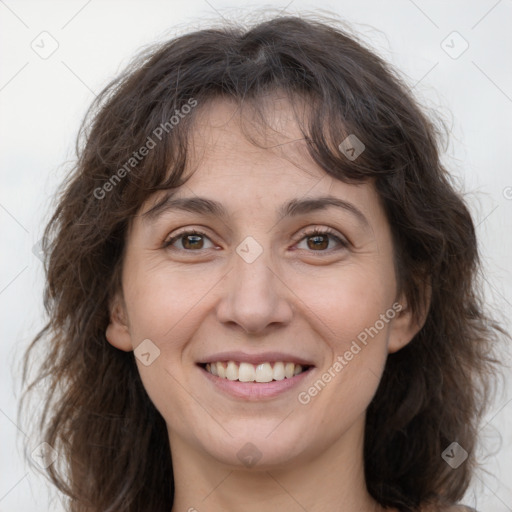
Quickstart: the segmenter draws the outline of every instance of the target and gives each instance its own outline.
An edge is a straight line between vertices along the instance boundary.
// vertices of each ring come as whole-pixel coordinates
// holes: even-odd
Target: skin
[[[291,511],[365,511],[382,510],[366,491],[363,467],[363,444],[365,412],[377,388],[388,353],[402,349],[422,326],[414,322],[404,297],[398,295],[390,227],[372,182],[350,186],[327,175],[306,153],[304,141],[287,100],[277,96],[268,101],[267,118],[271,130],[254,132],[268,148],[255,147],[240,131],[240,111],[228,100],[214,100],[198,114],[193,132],[190,180],[176,191],[178,197],[207,197],[221,202],[229,214],[226,219],[195,213],[168,211],[149,223],[143,216],[162,197],[162,191],[149,198],[130,227],[123,264],[122,290],[112,302],[107,338],[112,345],[124,351],[132,351],[147,338],[161,351],[148,367],[136,358],[141,378],[149,396],[167,423],[177,491],[171,512],[243,510],[247,512],[284,510]],[[316,366],[299,386],[271,399],[251,401],[231,397],[217,390],[195,363],[216,352],[232,350],[248,352],[282,351],[306,358]],[[344,354],[362,331],[371,326],[398,301],[403,309],[379,331],[307,405],[299,402],[297,397],[332,367],[337,355]],[[279,218],[276,210],[289,199],[330,195],[351,203],[367,217],[367,226],[349,211],[332,207],[294,217]],[[332,229],[337,236],[350,242],[345,248],[332,239],[319,250],[302,231],[315,227]],[[254,238],[264,251],[250,264],[235,249],[248,235]],[[172,247],[162,247],[181,228],[196,228],[206,233],[192,249],[185,238],[177,239]],[[255,466],[246,467],[236,454],[249,441],[262,456]],[[244,109],[243,120],[250,124],[252,114]]]

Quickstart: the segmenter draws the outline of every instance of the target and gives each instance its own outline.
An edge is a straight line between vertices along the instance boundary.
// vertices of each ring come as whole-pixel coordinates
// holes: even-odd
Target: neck
[[[283,464],[261,467],[257,465],[251,468],[229,466],[216,460],[202,450],[195,449],[182,438],[170,435],[174,475],[175,497],[172,512],[188,511],[193,512],[222,512],[240,510],[251,512],[282,510],[302,512],[376,512],[382,510],[368,493],[364,479],[363,450],[364,417],[360,422],[356,422],[349,431],[323,452],[289,461]]]

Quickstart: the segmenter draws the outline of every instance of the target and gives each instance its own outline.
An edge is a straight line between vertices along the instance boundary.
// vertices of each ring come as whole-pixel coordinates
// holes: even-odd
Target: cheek
[[[392,273],[386,275],[377,264],[374,268],[351,265],[338,270],[335,274],[317,278],[313,287],[310,281],[302,280],[301,293],[308,299],[304,301],[309,319],[316,318],[316,327],[320,338],[324,340],[329,350],[329,357],[325,359],[312,386],[301,391],[298,402],[304,405],[310,404],[321,414],[325,414],[324,421],[329,422],[339,415],[346,417],[363,413],[377,389],[387,356],[387,344],[392,320],[395,314],[392,308],[395,290]]]
[[[140,339],[150,338],[158,344],[165,344],[170,340],[180,340],[187,331],[187,326],[191,326],[191,319],[201,308],[201,301],[220,279],[212,272],[202,272],[195,268],[177,270],[168,265],[169,269],[164,265],[145,268],[144,263],[138,266],[135,264],[125,272],[131,276],[125,288],[125,296],[130,322],[130,330],[134,344]]]
[[[166,421],[172,421],[173,429],[186,436],[192,421],[201,424],[201,409],[197,410],[191,407],[191,391],[187,376],[198,370],[189,358],[184,357],[189,341],[200,322],[201,308],[201,299],[211,287],[207,278],[202,279],[187,272],[166,271],[154,268],[143,271],[134,268],[131,277],[131,282],[126,286],[125,296],[130,322],[130,332],[135,351],[138,370],[145,389],[152,402]],[[137,347],[144,340],[150,340],[151,363],[146,366],[144,359],[137,357]]]
[[[152,401],[164,417],[183,418],[187,417],[187,408],[190,408],[190,397],[185,385],[186,376],[197,370],[190,358],[185,356],[189,342],[202,319],[205,297],[219,279],[207,272],[199,272],[195,269],[177,270],[161,265],[157,266],[145,265],[144,262],[138,265],[134,263],[126,267],[127,280],[124,292],[130,326],[130,333],[135,353],[138,370],[145,388]],[[147,359],[137,357],[137,348],[143,341],[149,348],[144,353],[150,352],[150,364],[146,365]]]
[[[137,361],[138,370],[145,390],[149,398],[169,427],[172,426],[172,430],[179,433],[181,437],[186,438],[190,436],[191,425],[202,425],[204,421],[204,409],[195,406],[192,390],[188,389],[182,373],[178,367],[164,351],[150,366],[145,366]]]
[[[394,300],[395,290],[394,275],[389,269],[385,269],[380,265],[346,265],[330,273],[316,274],[314,278],[302,276],[293,286],[306,307],[304,314],[311,319],[316,318],[318,328],[334,350],[343,351],[358,335],[374,325],[391,307]],[[383,325],[379,322],[378,331],[385,330]],[[385,339],[385,335],[378,338]]]
[[[379,385],[387,357],[387,341],[390,325],[385,323],[381,330],[375,328],[375,319],[371,323],[362,317],[349,317],[344,323],[341,317],[338,323],[340,336],[330,336],[331,351],[332,355],[318,371],[314,379],[304,388],[299,390],[297,400],[311,416],[315,417],[315,423],[324,425],[324,434],[335,436],[349,428],[352,423],[366,411]]]

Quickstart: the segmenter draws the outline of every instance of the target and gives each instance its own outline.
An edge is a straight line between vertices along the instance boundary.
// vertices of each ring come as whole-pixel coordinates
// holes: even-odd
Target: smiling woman
[[[484,311],[475,279],[479,259],[472,218],[439,159],[437,129],[416,104],[392,69],[331,20],[317,21],[288,16],[271,19],[249,28],[214,28],[187,34],[146,52],[100,94],[83,126],[79,157],[46,231],[47,279],[45,303],[50,319],[26,353],[26,374],[40,347],[45,359],[27,392],[44,382],[48,390],[39,422],[47,442],[60,456],[46,472],[67,499],[69,511],[305,511],[456,511],[476,466],[476,436],[494,371],[493,348],[501,329]]]

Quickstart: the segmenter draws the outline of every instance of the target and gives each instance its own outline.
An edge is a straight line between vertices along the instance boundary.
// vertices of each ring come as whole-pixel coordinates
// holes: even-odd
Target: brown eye
[[[209,240],[206,234],[196,231],[188,231],[186,232],[182,232],[172,237],[165,242],[164,245],[165,248],[172,247],[178,250],[191,251],[198,251],[204,249],[205,239]],[[175,246],[176,242],[178,242],[179,246]]]
[[[203,240],[201,235],[185,235],[181,237],[183,247],[186,249],[201,249],[203,248],[204,240]]]
[[[317,228],[309,232],[302,233],[302,238],[297,247],[301,249],[308,249],[313,252],[331,252],[327,249],[335,249],[331,247],[333,239],[339,248],[346,248],[350,244],[343,238],[326,228],[321,229]],[[300,247],[300,243],[306,242],[306,247]]]
[[[307,244],[310,249],[327,249],[329,244],[329,237],[326,235],[313,235],[315,236],[311,236],[307,237]]]

